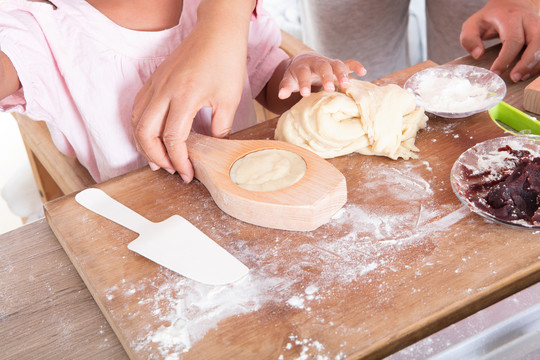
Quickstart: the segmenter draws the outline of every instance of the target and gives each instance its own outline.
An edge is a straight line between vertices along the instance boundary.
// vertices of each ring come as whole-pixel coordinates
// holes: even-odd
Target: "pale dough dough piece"
[[[414,152],[420,151],[414,144],[418,130],[424,128],[428,119],[422,108],[417,108],[414,94],[394,84],[378,86],[371,83],[352,79],[349,88],[344,92],[318,92],[302,99],[279,118],[274,138],[304,147],[324,158],[330,158],[356,152],[367,155],[380,155],[396,159],[400,157],[406,159],[418,157]]]
[[[303,177],[306,171],[306,164],[302,157],[295,153],[289,151],[277,149],[268,149],[251,153],[236,161],[231,168],[230,173],[231,180],[239,186],[248,190],[261,192],[278,190],[294,184]]]

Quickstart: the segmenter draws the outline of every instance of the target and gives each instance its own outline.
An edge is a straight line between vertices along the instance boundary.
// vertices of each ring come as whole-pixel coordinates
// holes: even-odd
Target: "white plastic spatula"
[[[186,277],[205,284],[214,285],[224,285],[238,280],[246,275],[249,269],[237,259],[185,219],[176,214],[159,223],[152,222],[110,197],[102,190],[95,188],[89,188],[78,193],[75,198],[78,203],[90,210],[139,234],[137,238],[128,244],[129,249],[141,255]]]

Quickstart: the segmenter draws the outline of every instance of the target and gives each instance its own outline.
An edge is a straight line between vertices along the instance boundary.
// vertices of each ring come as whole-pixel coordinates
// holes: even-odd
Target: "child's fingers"
[[[132,125],[133,133],[138,149],[148,161],[152,169],[163,168],[170,172],[174,172],[173,166],[161,138],[163,127],[163,119],[167,116],[168,108],[168,101],[152,101],[151,97],[141,99],[140,105],[134,107],[132,118]]]
[[[343,62],[339,60],[334,60],[331,62],[332,68],[338,83],[341,88],[347,88],[349,85],[349,78],[348,76],[351,71],[347,65]]]
[[[299,86],[297,81],[292,75],[289,70],[287,70],[284,75],[282,80],[281,81],[280,80],[278,97],[283,100],[289,98],[294,91],[298,92],[299,90]]]
[[[293,76],[295,76],[298,84],[299,91],[302,96],[308,96],[311,94],[312,72],[310,68],[306,66],[301,66],[296,69]]]
[[[212,136],[220,138],[224,137],[229,134],[231,130],[236,108],[233,106],[228,106],[224,104],[221,104],[213,111],[211,127]]]
[[[184,181],[188,183],[193,179],[194,171],[188,156],[186,142],[191,130],[193,120],[197,113],[201,107],[195,102],[187,102],[183,103],[179,101],[171,101],[170,107],[163,130],[162,138],[168,154],[174,166]]]
[[[350,59],[343,62],[347,65],[349,69],[353,72],[354,72],[360,76],[362,76],[366,75],[367,72],[363,65],[358,61],[356,60]]]
[[[320,61],[315,63],[312,67],[313,72],[318,76],[325,91],[335,91],[335,85],[334,83],[335,79],[333,69],[329,62],[325,61]]]
[[[328,59],[319,55],[317,56],[307,54],[306,56],[297,58],[297,63],[292,65],[286,72],[279,86],[278,98],[283,99],[290,97],[293,92],[299,91],[302,96],[310,96],[312,86],[317,86],[322,85],[323,89],[328,92],[335,91],[337,82],[341,88],[347,88],[349,85],[349,73],[354,72],[361,76],[365,75],[366,71],[362,64],[355,60],[348,60],[344,62],[337,60]]]

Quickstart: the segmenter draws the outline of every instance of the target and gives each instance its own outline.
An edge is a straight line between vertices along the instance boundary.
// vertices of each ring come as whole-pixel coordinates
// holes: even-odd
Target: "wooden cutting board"
[[[203,286],[173,273],[130,251],[126,247],[137,235],[78,206],[73,195],[45,204],[46,216],[52,228],[131,358],[136,359],[159,359],[171,354],[184,359],[288,359],[303,356],[329,358],[378,358],[389,354],[525,287],[540,279],[540,232],[499,225],[471,213],[453,194],[450,183],[450,168],[460,154],[477,143],[503,134],[485,112],[466,119],[446,119],[431,117],[425,130],[420,131],[416,144],[421,150],[419,160],[395,161],[386,158],[351,155],[330,160],[347,178],[348,202],[329,223],[312,232],[292,232],[263,228],[241,222],[219,210],[204,187],[198,181],[185,185],[178,176],[143,169],[97,186],[116,199],[152,221],[160,221],[174,214],[182,215],[250,268],[249,277],[232,285],[221,287]],[[236,138],[271,138],[276,121],[271,121],[237,134]],[[379,83],[402,83],[413,73],[434,63],[427,62],[382,79]],[[510,86],[507,99],[510,103],[524,89]]]

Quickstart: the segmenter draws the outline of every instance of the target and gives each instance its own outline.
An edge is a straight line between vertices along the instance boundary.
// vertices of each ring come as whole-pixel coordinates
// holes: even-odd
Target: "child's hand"
[[[186,141],[191,131],[193,120],[199,110],[204,107],[211,107],[213,112],[212,119],[212,135],[218,137],[226,136],[231,128],[235,112],[241,96],[245,74],[245,56],[246,46],[241,46],[240,52],[229,52],[234,47],[224,48],[209,41],[201,41],[195,29],[164,62],[155,71],[136,97],[131,118],[133,133],[138,149],[145,157],[153,171],[162,168],[173,174],[176,170],[185,182],[190,182],[195,174],[188,156]],[[216,66],[216,53],[220,54],[221,66]],[[214,52],[217,47],[219,51]]]
[[[279,86],[279,91],[278,95],[280,99],[286,99],[290,97],[292,93],[298,92],[303,96],[310,96],[312,87],[322,86],[325,90],[330,92],[335,90],[336,84],[340,87],[344,89],[349,86],[349,80],[348,76],[351,72],[355,72],[360,76],[366,75],[366,71],[362,64],[355,60],[349,60],[343,61],[334,59],[330,59],[314,52],[306,52],[298,55],[292,58],[284,74]]]
[[[212,117],[211,132],[213,136],[223,137],[229,133],[242,92],[246,73],[246,58],[249,23],[255,2],[222,0],[201,1],[199,8],[199,21],[193,30],[178,47],[154,72],[135,98],[131,120],[132,128],[137,147],[146,159],[153,170],[162,168],[171,173],[177,171],[185,182],[190,182],[195,174],[188,156],[186,141],[191,131],[193,119],[202,107],[211,107],[213,112]],[[231,23],[230,17],[237,19]]]

